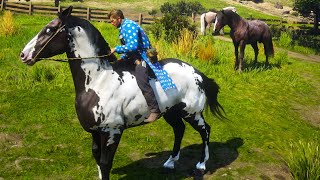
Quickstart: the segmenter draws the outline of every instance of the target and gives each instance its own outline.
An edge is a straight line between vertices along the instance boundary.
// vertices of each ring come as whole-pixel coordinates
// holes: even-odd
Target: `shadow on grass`
[[[178,180],[180,179],[184,179],[191,176],[191,174],[195,169],[195,165],[199,162],[202,144],[195,144],[183,148],[180,152],[180,160],[176,163],[175,170],[169,173],[165,171],[162,167],[165,161],[169,158],[171,151],[165,151],[153,153],[148,153],[145,158],[133,162],[124,167],[116,168],[112,170],[112,174],[120,174],[122,180],[143,179],[151,179],[155,180],[170,179]],[[237,159],[239,154],[237,149],[243,145],[243,140],[240,138],[234,138],[224,143],[218,142],[211,142],[209,145],[209,150],[210,158],[206,164],[206,174],[213,174],[217,170],[230,164]],[[197,177],[197,179],[202,179],[202,177]]]

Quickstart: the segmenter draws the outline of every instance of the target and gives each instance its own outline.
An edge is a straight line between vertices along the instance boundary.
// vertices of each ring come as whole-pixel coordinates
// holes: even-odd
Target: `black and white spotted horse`
[[[99,177],[102,179],[109,179],[110,171],[112,167],[112,162],[122,134],[125,129],[136,126],[145,124],[144,120],[149,115],[147,103],[136,82],[134,71],[134,67],[125,66],[121,63],[109,63],[117,58],[113,55],[106,55],[110,53],[110,47],[96,28],[86,20],[75,17],[71,15],[72,7],[69,7],[61,13],[41,30],[24,48],[20,55],[23,62],[28,65],[33,65],[42,58],[47,58],[66,52],[73,79],[76,93],[75,104],[77,115],[82,126],[86,131],[91,133],[93,142],[92,148],[92,152],[97,164],[99,171]],[[164,119],[173,127],[175,138],[173,150],[169,158],[164,164],[164,168],[174,169],[175,163],[179,158],[180,147],[185,128],[182,119],[191,124],[192,127],[200,133],[203,142],[201,158],[196,165],[196,171],[204,172],[206,168],[206,162],[209,158],[209,147],[210,127],[205,121],[202,114],[204,110],[205,104],[209,105],[211,112],[219,118],[224,118],[223,109],[217,100],[219,88],[215,82],[188,64],[176,59],[165,59],[160,62],[173,80],[178,89],[172,89],[164,92],[157,80],[151,77],[149,82],[154,90]]]

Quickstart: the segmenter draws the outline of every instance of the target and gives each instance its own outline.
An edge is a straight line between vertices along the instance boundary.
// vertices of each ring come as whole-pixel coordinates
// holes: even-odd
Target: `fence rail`
[[[66,8],[61,6],[57,7],[42,5],[32,4],[31,2],[27,3],[9,2],[4,0],[0,0],[1,2],[0,9],[1,11],[6,10],[8,10],[21,13],[27,13],[31,15],[35,13],[44,14],[50,14],[54,15]],[[107,22],[109,21],[107,17],[107,16],[109,12],[110,11],[102,9],[88,8],[75,7],[74,6],[72,15],[78,17],[93,21],[102,21]],[[140,24],[150,24],[154,22],[154,18],[153,17],[149,15],[146,16],[140,13],[141,14],[127,14],[126,16]]]
[[[50,14],[54,15],[66,8],[67,7],[55,7],[47,5],[32,4],[31,1],[29,3],[13,2],[9,2],[6,0],[0,0],[1,2],[0,6],[0,10],[8,10],[23,13],[27,13],[31,15],[34,13],[46,14]],[[108,10],[92,8],[86,7],[88,8],[74,7],[72,15],[89,20],[94,21],[101,21],[108,22],[107,15],[109,12]],[[145,15],[141,14],[126,14],[126,16],[140,24],[149,24],[154,23],[155,18],[149,15]],[[264,21],[268,24],[277,24],[288,23],[287,21],[280,19],[281,20],[267,19],[258,19]],[[200,21],[200,15],[194,15],[193,13],[192,18],[193,21]],[[312,22],[304,21],[300,21],[292,23],[296,24],[309,24]],[[252,17],[248,17],[248,19],[255,19]]]

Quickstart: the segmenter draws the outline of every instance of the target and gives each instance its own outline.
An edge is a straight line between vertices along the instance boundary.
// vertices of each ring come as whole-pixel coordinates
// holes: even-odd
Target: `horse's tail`
[[[214,115],[220,119],[228,119],[224,116],[225,112],[224,109],[218,101],[219,86],[218,85],[214,80],[209,78],[203,74],[202,74],[204,90],[207,98],[207,109],[209,105],[210,110]]]
[[[202,35],[205,35],[206,33],[205,17],[205,13],[203,13],[200,17],[201,32]]]
[[[267,39],[266,39],[267,41],[265,47],[265,53],[268,57],[269,56],[273,57],[274,55],[274,49],[272,39],[272,35],[270,30],[269,30]]]

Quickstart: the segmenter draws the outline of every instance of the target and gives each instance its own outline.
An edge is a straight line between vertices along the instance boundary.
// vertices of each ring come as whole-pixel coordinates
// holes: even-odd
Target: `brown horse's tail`
[[[268,56],[273,57],[274,55],[274,49],[272,39],[272,35],[269,29],[269,34],[267,38],[266,37],[265,48],[265,54]]]

